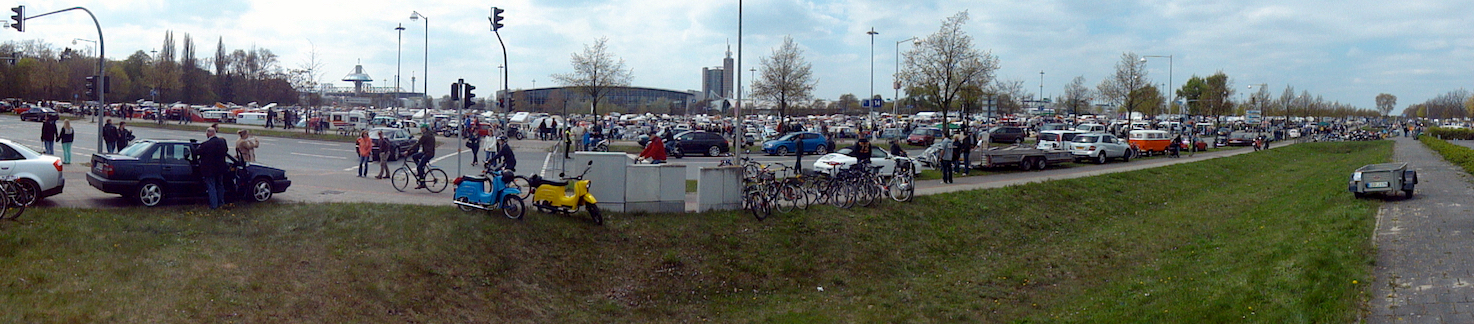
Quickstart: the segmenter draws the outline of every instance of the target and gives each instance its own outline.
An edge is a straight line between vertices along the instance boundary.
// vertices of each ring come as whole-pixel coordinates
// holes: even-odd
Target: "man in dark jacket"
[[[863,138],[863,137],[858,140],[856,145],[849,147],[850,151],[847,155],[856,159],[856,162],[859,168],[863,169],[867,168],[871,164],[871,160],[873,148],[870,144],[868,138]]]
[[[55,155],[54,150],[54,143],[57,139],[57,126],[55,122],[55,118],[46,117],[43,114],[44,120],[41,131],[41,140],[43,144],[45,154],[50,155]]]
[[[116,144],[118,136],[117,128],[113,124],[111,119],[109,117],[103,127],[101,135],[106,149],[105,153],[112,153],[116,152]]]
[[[132,132],[126,128],[126,122],[119,121],[116,131],[116,143],[115,145],[117,150],[120,151],[128,146],[130,142],[134,139]]]
[[[415,159],[417,166],[417,178],[424,179],[425,168],[429,161],[435,157],[435,152],[436,142],[434,132],[430,130],[428,124],[421,124],[421,136],[417,142],[410,149],[410,151],[419,151],[409,156]],[[426,188],[423,180],[420,180],[416,189]]]
[[[196,157],[199,164],[199,170],[206,188],[211,209],[218,209],[223,203],[225,197],[222,177],[227,171],[226,157],[229,150],[226,141],[216,136],[216,129],[207,127],[206,132],[207,139],[196,151]]]
[[[499,164],[505,169],[515,171],[516,163],[517,163],[515,155],[506,137],[500,137],[498,140],[498,144],[496,152],[493,156],[486,161],[485,166],[490,167]]]

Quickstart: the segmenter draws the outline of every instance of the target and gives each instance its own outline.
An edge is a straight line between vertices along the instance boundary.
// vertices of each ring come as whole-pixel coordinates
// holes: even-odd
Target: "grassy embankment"
[[[1462,168],[1469,173],[1474,174],[1474,150],[1466,147],[1450,143],[1444,140],[1436,138],[1432,136],[1422,136],[1418,139],[1427,146],[1440,154],[1445,160]]]
[[[458,211],[453,208],[371,204],[264,204],[233,207],[233,211],[209,211],[198,206],[90,210],[54,208],[27,211],[20,222],[0,222],[0,322],[691,322],[1142,322],[1354,322],[1370,277],[1374,200],[1356,200],[1343,191],[1346,174],[1360,165],[1387,161],[1391,153],[1390,141],[1305,144],[1201,162],[1093,177],[921,197],[916,202],[847,210],[819,207],[758,222],[740,211],[692,215],[610,214],[606,226],[592,226],[581,213],[572,218],[531,213],[523,222]]]

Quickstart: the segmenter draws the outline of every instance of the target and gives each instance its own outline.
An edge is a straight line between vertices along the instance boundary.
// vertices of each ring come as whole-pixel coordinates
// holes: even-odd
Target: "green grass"
[[[689,180],[685,180],[685,192],[689,193],[696,192],[697,192],[698,188],[698,180],[691,180],[687,179]]]
[[[1430,136],[1420,136],[1419,139],[1422,143],[1440,154],[1446,161],[1459,166],[1469,173],[1474,174],[1474,149],[1450,143],[1444,140]]]
[[[911,203],[884,202],[877,207],[840,210],[824,206],[758,221],[739,211],[696,215],[612,214],[603,226],[590,225],[584,213],[562,216],[531,213],[520,222],[442,207],[365,204],[260,204],[212,212],[196,206],[91,210],[58,208],[28,210],[20,222],[0,222],[0,322],[686,322],[753,323],[946,322],[950,323],[1069,322],[1231,323],[1236,322],[1353,322],[1366,295],[1373,250],[1369,241],[1378,201],[1353,199],[1343,188],[1346,175],[1360,165],[1387,161],[1391,153],[1390,141],[1306,144],[1204,161],[1109,175],[922,197]]]

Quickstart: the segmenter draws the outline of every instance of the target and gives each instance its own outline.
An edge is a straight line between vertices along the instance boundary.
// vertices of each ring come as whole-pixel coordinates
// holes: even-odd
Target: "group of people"
[[[103,127],[101,135],[105,146],[106,153],[115,153],[127,147],[135,138],[131,130],[126,127],[127,121],[121,121],[114,127],[113,121],[110,117]],[[43,127],[43,134],[45,132]]]
[[[356,141],[359,164],[358,177],[366,178],[370,162],[377,158],[380,167],[375,179],[391,178],[391,171],[388,166],[388,161],[393,158],[398,158],[400,153],[407,152],[403,158],[411,159],[416,165],[417,189],[425,187],[423,180],[426,168],[430,160],[435,157],[438,144],[435,133],[428,124],[421,124],[420,137],[410,147],[401,149],[386,137],[385,132],[376,132],[377,137],[372,137],[368,131],[362,131]],[[484,163],[486,169],[491,172],[493,168],[498,168],[515,171],[517,161],[506,135],[489,138],[495,132],[488,127],[472,121],[464,134],[466,138],[466,144],[472,151],[472,166]],[[486,156],[484,161],[477,158],[484,149]],[[378,156],[374,156],[374,147],[379,147]]]
[[[56,122],[57,118],[53,117],[47,119],[43,122],[41,134],[41,139],[43,143],[45,154],[51,155],[55,155],[54,147],[56,142],[60,142],[62,147],[63,155],[63,164],[71,164],[71,148],[75,135],[75,131],[72,127],[69,120],[63,121],[62,127],[58,128]]]

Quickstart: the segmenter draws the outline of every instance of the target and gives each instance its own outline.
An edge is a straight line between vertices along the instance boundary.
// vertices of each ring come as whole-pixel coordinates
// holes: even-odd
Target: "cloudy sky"
[[[1109,74],[1122,53],[1173,56],[1171,83],[1181,85],[1189,76],[1226,72],[1242,94],[1250,84],[1267,83],[1276,97],[1287,85],[1335,100],[1372,109],[1375,95],[1384,92],[1398,96],[1398,109],[1467,85],[1474,65],[1474,25],[1468,20],[1474,1],[1011,1],[749,0],[744,2],[743,71],[751,69],[789,34],[802,45],[818,79],[816,97],[834,99],[845,93],[870,94],[870,28],[880,33],[874,37],[874,91],[890,98],[897,40],[936,33],[942,19],[966,10],[973,19],[964,27],[978,48],[991,52],[1001,60],[1000,80],[1023,80],[1029,92],[1038,92],[1043,71],[1043,94],[1056,97],[1068,80],[1082,75],[1092,87]],[[736,51],[738,1],[642,0],[566,1],[374,0],[340,1],[308,0],[19,0],[31,15],[81,5],[96,13],[105,33],[109,58],[120,59],[136,51],[159,49],[166,30],[193,36],[203,56],[209,56],[222,38],[227,49],[262,47],[279,54],[284,68],[301,68],[314,48],[323,65],[323,80],[336,83],[360,61],[379,86],[392,85],[396,66],[396,26],[403,23],[402,87],[409,88],[412,73],[424,88],[425,21],[408,19],[415,10],[429,18],[430,93],[438,97],[448,92],[448,84],[461,77],[483,89],[497,88],[502,55],[487,18],[492,5],[507,10],[503,36],[509,49],[511,89],[554,85],[549,75],[569,71],[569,56],[600,37],[608,37],[611,51],[626,60],[639,86],[678,90],[700,89],[700,68],[719,65],[729,42]],[[27,32],[2,31],[9,40],[43,39],[61,47],[90,47],[74,38],[96,39],[96,31],[84,13],[70,12],[28,21]],[[1168,61],[1148,63],[1153,83],[1169,83]]]

